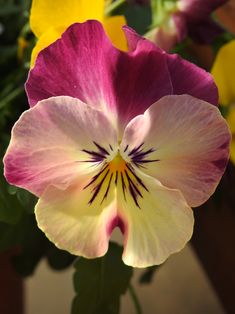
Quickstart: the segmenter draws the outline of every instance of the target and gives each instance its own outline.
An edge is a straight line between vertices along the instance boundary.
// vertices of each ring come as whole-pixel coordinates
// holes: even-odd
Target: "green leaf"
[[[127,5],[124,11],[124,14],[127,20],[127,24],[134,29],[140,34],[142,35],[146,33],[148,31],[149,27],[152,22],[151,13],[151,7],[147,5],[139,6],[141,5]]]
[[[16,5],[5,4],[5,5],[0,7],[0,16],[7,16],[15,14],[17,14],[21,13],[21,7]]]
[[[161,266],[150,266],[152,267],[148,267],[141,275],[139,279],[139,283],[144,284],[150,284],[152,282],[153,278],[153,277],[155,273],[159,268]]]
[[[17,190],[16,194],[19,201],[22,205],[25,211],[30,214],[34,213],[34,209],[38,199],[36,199],[38,198],[26,190],[19,188],[17,188]]]
[[[11,225],[6,223],[0,222],[0,252],[5,250],[11,247],[15,246],[19,244],[19,234],[18,232],[19,230],[17,225]]]
[[[125,293],[128,288],[133,272],[132,268],[127,266],[123,263],[121,258],[122,254],[122,248],[118,245],[114,243],[110,243],[109,250],[107,254],[104,257],[91,260],[80,258],[76,261],[75,265],[76,271],[74,277],[74,285],[77,295],[73,301],[72,314],[95,314],[99,313],[106,314],[118,314],[120,305],[120,296]]]
[[[152,27],[161,26],[167,18],[168,16],[177,11],[177,0],[151,0],[152,14]]]
[[[16,195],[13,195],[8,192],[9,186],[5,179],[3,175],[3,170],[1,166],[0,171],[0,221],[10,224],[16,224],[21,218],[23,212],[23,208],[18,199]]]
[[[67,252],[63,250],[58,249],[54,244],[51,243],[50,242],[47,250],[46,255],[48,262],[51,267],[52,268],[56,270],[63,270],[70,266],[74,261],[76,257]]]
[[[42,258],[46,253],[49,242],[42,231],[38,227],[34,215],[25,215],[25,218],[20,227],[18,233],[19,234],[21,251],[20,253],[13,257],[13,263],[16,270],[21,276],[27,276],[32,275],[38,264]]]

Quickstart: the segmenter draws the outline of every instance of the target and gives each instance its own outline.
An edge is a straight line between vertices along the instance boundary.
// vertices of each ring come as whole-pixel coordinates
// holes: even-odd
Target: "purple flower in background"
[[[226,0],[180,0],[179,2],[180,12],[185,22],[189,36],[199,43],[210,43],[224,30],[211,18],[211,13],[228,1]]]
[[[174,45],[180,42],[188,36],[192,38],[196,42],[203,44],[211,44],[215,38],[223,32],[223,28],[215,22],[211,16],[212,12],[228,1],[226,0],[179,0],[174,2],[170,1],[163,2],[161,9],[164,11],[164,17],[158,27],[150,32],[147,37],[166,50],[173,49]],[[157,6],[156,17],[160,14]]]

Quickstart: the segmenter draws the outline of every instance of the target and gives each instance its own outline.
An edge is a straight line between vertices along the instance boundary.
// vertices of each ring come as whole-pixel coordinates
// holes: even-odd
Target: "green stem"
[[[125,0],[116,0],[112,2],[105,10],[105,15],[107,16],[111,15],[113,11],[114,11],[118,8],[127,1]]]
[[[13,92],[9,93],[6,97],[1,100],[0,101],[0,109],[1,109],[6,105],[12,100],[22,93],[23,91],[23,87],[18,87],[20,88],[16,88]]]
[[[104,257],[106,256],[102,257],[101,261],[100,276],[101,277],[99,289],[99,297],[101,301],[103,296],[104,290],[104,281],[105,267],[105,263],[106,257]]]
[[[141,314],[143,313],[142,310],[141,306],[138,299],[137,295],[132,285],[130,283],[129,288],[129,292],[131,297],[136,310],[136,314]]]

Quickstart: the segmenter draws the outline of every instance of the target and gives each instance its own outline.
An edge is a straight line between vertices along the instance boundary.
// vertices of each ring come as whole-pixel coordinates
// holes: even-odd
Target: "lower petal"
[[[70,187],[63,191],[55,187],[50,186],[43,195],[36,206],[35,214],[39,227],[56,246],[64,250],[68,251],[72,254],[89,258],[95,258],[103,255],[107,252],[110,233],[110,227],[116,218],[116,206],[114,190],[109,191],[108,197],[102,201],[102,197],[104,190],[99,194],[95,202],[90,203],[91,193],[91,189],[83,189],[89,181],[88,176],[84,176],[83,180],[79,177],[79,182],[75,182]]]
[[[139,196],[138,202],[139,206],[138,208],[131,197],[127,195],[125,200],[119,192],[118,203],[120,215],[125,223],[125,227],[124,236],[125,240],[123,258],[124,263],[136,267],[146,267],[162,263],[168,258],[170,254],[180,251],[190,239],[192,234],[194,221],[192,209],[187,204],[182,194],[177,190],[169,189],[163,186],[155,179],[138,172],[137,173],[144,183],[148,190],[141,190],[142,197]]]

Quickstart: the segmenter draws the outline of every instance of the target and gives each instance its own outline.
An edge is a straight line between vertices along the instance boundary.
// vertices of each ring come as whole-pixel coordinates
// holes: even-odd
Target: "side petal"
[[[136,115],[144,112],[150,105],[163,96],[172,93],[172,89],[164,53],[162,51],[154,49],[150,50],[146,48],[148,41],[138,46],[134,51],[127,53],[120,51],[113,46],[105,33],[101,24],[96,21],[89,21],[82,24],[75,24],[68,28],[61,38],[41,52],[34,67],[30,72],[26,87],[30,105],[33,106],[40,100],[53,96],[66,95],[77,98],[86,103],[109,114],[112,112],[119,121],[121,128]]]
[[[104,13],[104,0],[98,0],[94,1],[90,0],[69,0],[65,1],[59,0],[55,1],[49,0],[33,0],[30,15],[30,25],[32,30],[37,37],[40,37],[43,33],[48,31],[52,27],[56,27],[64,25],[68,26],[76,22],[83,22],[88,19],[96,19],[102,21]]]
[[[128,46],[130,51],[134,51],[138,47],[145,47],[141,49],[150,50],[150,51],[154,49],[160,52],[165,54],[172,86],[172,90],[171,94],[175,94],[179,95],[184,94],[188,94],[192,96],[211,103],[215,105],[219,104],[218,103],[218,91],[216,86],[211,75],[207,72],[194,64],[187,61],[183,59],[178,55],[174,54],[168,54],[164,52],[158,47],[151,42],[147,41],[130,28],[125,25],[124,30],[128,39]]]
[[[95,142],[103,146],[108,152],[110,144],[114,148],[117,143],[117,136],[111,124],[103,113],[95,110],[78,100],[68,97],[57,97],[42,101],[35,107],[25,112],[20,118],[14,127],[12,133],[12,137],[8,149],[4,158],[5,170],[5,175],[9,183],[22,187],[37,195],[41,195],[44,190],[51,184],[60,186],[62,188],[66,187],[72,180],[77,175],[84,172],[91,172],[93,169],[88,161],[91,157],[87,151],[93,151],[97,148]],[[98,161],[102,162],[102,158]]]
[[[116,204],[114,190],[109,192],[109,197],[101,203],[102,199],[98,199],[90,205],[89,200],[91,195],[91,191],[84,188],[87,184],[89,176],[79,177],[79,182],[75,182],[65,190],[62,191],[55,187],[49,187],[42,196],[35,208],[36,219],[39,227],[54,244],[61,249],[69,251],[72,254],[89,258],[95,258],[104,255],[108,248],[108,244],[110,236],[109,227],[117,215],[116,210]]]
[[[220,103],[224,105],[228,105],[235,102],[235,94],[234,77],[233,73],[235,72],[235,62],[234,58],[235,48],[235,40],[234,40],[223,46],[219,51],[217,55],[211,72],[214,78],[219,90],[219,97]]]
[[[139,207],[136,206],[131,197],[127,195],[125,200],[120,191],[118,199],[119,212],[125,222],[124,241],[124,247],[123,260],[125,264],[135,267],[146,267],[162,263],[168,258],[170,254],[180,251],[190,239],[193,231],[193,213],[191,209],[187,204],[182,194],[176,190],[169,189],[163,186],[156,180],[137,171],[137,175],[141,178],[148,190],[141,191],[142,195],[138,201]]]
[[[122,30],[122,26],[126,24],[127,24],[126,20],[124,16],[113,16],[111,17],[105,18],[103,22],[104,28],[106,30],[107,34],[114,46],[121,50],[126,51],[127,51],[127,40]]]
[[[224,171],[228,161],[229,155],[229,144],[231,136],[226,122],[222,117],[217,107],[188,95],[183,95],[179,96],[166,96],[153,105],[142,115],[137,117],[130,122],[125,131],[122,145],[123,149],[129,144],[130,151],[142,144],[146,151],[150,150],[147,156],[148,162],[143,163],[142,171],[156,178],[165,186],[171,188],[180,190],[190,206],[199,206],[209,198],[214,192]]]

